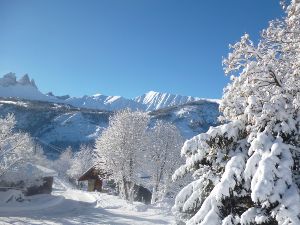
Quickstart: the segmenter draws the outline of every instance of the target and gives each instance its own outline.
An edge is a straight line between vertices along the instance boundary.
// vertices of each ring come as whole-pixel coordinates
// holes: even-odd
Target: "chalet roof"
[[[108,174],[102,170],[97,168],[96,167],[95,165],[90,168],[84,173],[79,177],[78,181],[83,181],[91,179],[103,178],[102,179],[108,176]]]
[[[54,177],[58,175],[57,172],[51,169],[38,165],[33,165],[32,163],[34,169],[35,167],[35,170],[39,170],[41,175],[44,177]]]
[[[1,180],[10,181],[20,181],[29,177],[32,178],[37,178],[35,179],[46,177],[52,177],[57,176],[57,172],[53,170],[42,166],[27,162],[28,163],[22,164],[11,169],[4,175],[1,178]]]

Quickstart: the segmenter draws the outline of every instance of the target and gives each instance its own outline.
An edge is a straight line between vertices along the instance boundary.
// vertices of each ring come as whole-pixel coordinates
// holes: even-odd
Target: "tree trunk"
[[[122,182],[120,186],[120,192],[121,196],[120,197],[124,199],[128,200],[128,191],[127,182],[124,176],[122,178]]]
[[[153,188],[151,201],[151,204],[154,204],[157,200],[157,186],[156,186],[154,187]]]

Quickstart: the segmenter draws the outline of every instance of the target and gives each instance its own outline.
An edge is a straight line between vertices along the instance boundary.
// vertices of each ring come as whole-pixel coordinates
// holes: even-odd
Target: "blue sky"
[[[224,87],[228,81],[223,72],[221,63],[222,57],[226,57],[228,53],[228,45],[237,41],[246,31],[256,41],[261,29],[266,27],[269,20],[282,17],[283,13],[277,0],[228,0],[224,1],[194,0],[45,0],[0,0],[0,73],[15,72],[19,76],[25,73],[34,78],[42,92],[52,91],[58,95],[69,94],[76,96],[99,93],[110,95],[121,95],[127,97],[133,97],[150,90],[211,98],[220,98]]]

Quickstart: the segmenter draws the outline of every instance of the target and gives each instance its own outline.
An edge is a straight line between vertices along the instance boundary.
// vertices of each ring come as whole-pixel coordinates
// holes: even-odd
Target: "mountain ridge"
[[[200,100],[210,101],[218,103],[219,100],[215,99],[206,99],[197,97],[187,96],[151,91],[131,99],[120,96],[109,96],[101,94],[97,94],[89,96],[85,95],[81,97],[72,97],[68,95],[60,96],[56,96],[51,92],[44,94],[40,92],[33,79],[30,80],[29,76],[26,74],[17,80],[15,73],[7,73],[0,80],[0,97],[12,97],[27,100],[34,100],[58,103],[68,104],[75,107],[92,109],[114,111],[129,108],[133,110],[151,111],[184,104]]]

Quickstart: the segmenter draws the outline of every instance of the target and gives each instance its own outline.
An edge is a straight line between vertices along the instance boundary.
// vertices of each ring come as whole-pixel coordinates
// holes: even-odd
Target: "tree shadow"
[[[158,225],[169,224],[168,222],[160,219],[156,219],[144,218],[132,215],[128,215],[115,213],[110,212],[103,208],[96,208],[96,202],[91,203],[73,200],[69,199],[65,199],[61,204],[41,210],[15,212],[3,213],[0,214],[0,220],[4,224],[10,224],[27,225],[32,224],[39,225],[37,224],[50,225],[56,224],[71,225],[76,225],[80,224],[89,225],[106,224],[115,225],[132,225],[132,221],[136,221],[135,224],[153,224]]]

